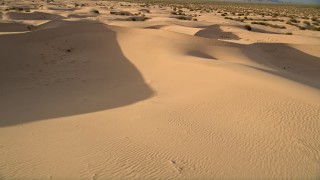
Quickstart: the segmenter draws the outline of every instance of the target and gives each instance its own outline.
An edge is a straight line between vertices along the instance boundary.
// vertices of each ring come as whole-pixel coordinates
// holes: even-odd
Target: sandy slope
[[[315,179],[320,177],[320,82],[320,37],[299,35],[289,36],[256,32],[247,32],[222,20],[213,26],[210,20],[202,22],[182,22],[165,16],[159,12],[159,16],[145,22],[114,21],[103,15],[97,17],[100,21],[67,16],[77,11],[58,10],[50,6],[46,11],[51,20],[39,25],[38,13],[28,16],[4,14],[8,17],[26,20],[1,22],[0,49],[0,179],[24,178],[57,179],[61,178],[86,179],[124,178],[129,179],[244,178],[308,178]],[[69,20],[59,20],[62,13]],[[31,29],[24,30],[24,26],[32,24]],[[86,9],[78,12],[83,15]]]

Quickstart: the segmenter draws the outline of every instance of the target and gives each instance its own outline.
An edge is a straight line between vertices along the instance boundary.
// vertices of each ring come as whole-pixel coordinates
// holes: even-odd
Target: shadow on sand
[[[235,40],[240,39],[237,35],[230,32],[225,32],[221,31],[218,25],[206,27],[200,27],[205,29],[198,32],[194,35],[197,36],[207,38],[211,40],[206,43],[210,45],[212,40],[213,46],[219,45],[218,46],[232,47],[241,50],[243,54],[253,61],[266,67],[266,69],[249,66],[249,67],[275,75],[312,87],[320,90],[320,62],[318,57],[308,54],[290,46],[289,44],[279,43],[255,43],[248,45],[243,44],[239,44],[232,42],[225,42],[217,43],[216,40],[223,36],[234,37]],[[258,33],[264,33],[271,34],[267,31],[262,31]],[[273,69],[273,71],[267,69]]]
[[[10,12],[6,15],[12,20],[58,20],[66,18],[64,17],[59,15],[47,13],[41,12],[22,13],[20,13],[22,12]]]
[[[0,127],[4,127],[54,118],[76,115],[106,110],[124,106],[150,98],[154,92],[145,82],[137,68],[124,56],[116,39],[116,33],[99,23],[83,21],[78,22],[56,21],[42,26],[37,30],[29,33],[5,35],[0,36],[0,52],[1,56],[0,65]],[[222,46],[237,48],[241,50],[243,54],[253,61],[274,70],[252,67],[253,68],[315,88],[320,90],[320,63],[319,58],[305,53],[285,44],[277,44],[259,43],[248,45],[238,44],[230,42],[221,42]],[[211,59],[216,59],[199,51],[190,51],[188,55]],[[196,34],[202,36],[211,32],[218,32],[211,29],[201,31]],[[212,37],[220,38],[220,35],[212,35]],[[211,39],[205,42],[211,44]],[[212,45],[217,46],[216,40]],[[227,35],[233,37],[232,33]]]
[[[264,69],[257,69],[285,78],[320,90],[320,64],[319,57],[313,56],[294,48],[287,44],[277,43],[256,43],[249,45],[242,45],[246,47],[241,48],[241,49],[245,55],[254,61],[270,68],[275,71],[271,71]]]
[[[12,22],[2,23],[1,21],[0,26],[0,32],[19,32],[30,31],[33,26],[31,25],[26,24],[17,22]]]
[[[57,23],[62,25],[56,28],[39,30],[22,34],[6,35],[0,36],[0,53],[2,57],[0,61],[0,127],[10,126],[37,121],[100,111],[124,106],[150,98],[153,94],[153,90],[147,85],[138,70],[123,54],[117,41],[115,33],[102,24],[91,22],[82,21],[80,22],[71,22]]]
[[[203,28],[205,29],[198,31],[195,35],[195,36],[207,38],[218,39],[224,39],[235,40],[239,40],[240,38],[236,35],[230,32],[226,32],[221,30],[219,26],[220,25],[210,25],[212,26],[207,26]]]

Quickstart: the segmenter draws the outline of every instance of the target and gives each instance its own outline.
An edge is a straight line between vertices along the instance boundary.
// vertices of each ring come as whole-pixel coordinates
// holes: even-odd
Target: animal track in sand
[[[170,160],[172,161],[169,161],[177,172],[180,173],[183,171],[183,168],[177,164],[178,163],[174,160]]]

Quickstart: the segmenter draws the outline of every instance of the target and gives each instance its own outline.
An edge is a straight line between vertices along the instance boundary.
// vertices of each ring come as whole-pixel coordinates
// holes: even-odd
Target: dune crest
[[[153,94],[151,89],[144,82],[143,78],[138,71],[123,55],[116,38],[116,33],[108,29],[108,27],[94,22],[85,21],[81,22],[51,22],[41,26],[38,30],[26,34],[8,35],[0,37],[1,45],[1,53],[4,58],[1,63],[1,80],[3,97],[1,107],[2,111],[1,116],[3,119],[0,124],[2,126],[15,125],[39,120],[48,119],[94,112],[123,106],[146,99]],[[15,47],[15,54],[9,51]]]

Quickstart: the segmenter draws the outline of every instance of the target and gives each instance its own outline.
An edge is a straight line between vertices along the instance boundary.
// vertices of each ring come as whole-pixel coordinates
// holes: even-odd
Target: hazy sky
[[[278,1],[286,2],[301,3],[316,3],[320,4],[320,0],[280,0]]]
[[[282,0],[280,1],[294,2],[302,2],[300,3],[307,2],[316,2],[320,3],[320,0]]]

